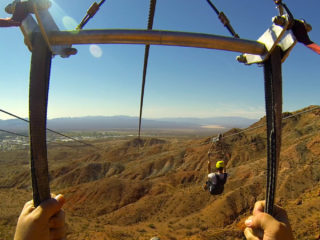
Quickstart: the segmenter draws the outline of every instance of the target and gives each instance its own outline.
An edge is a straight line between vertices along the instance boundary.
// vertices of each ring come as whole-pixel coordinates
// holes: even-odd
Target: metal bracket
[[[34,32],[41,32],[41,33],[53,55],[59,55],[64,58],[68,57],[77,53],[76,49],[72,48],[72,45],[51,45],[49,38],[50,32],[60,31],[54,20],[48,10],[43,8],[38,8],[37,3],[33,2],[29,3],[33,5],[33,9],[32,13],[36,15],[37,23],[31,15],[30,15],[23,21],[20,28],[25,38],[25,43],[28,47],[31,52],[32,50],[32,36]]]
[[[35,3],[34,6],[34,12],[40,28],[40,30],[49,48],[52,52],[55,55],[59,55],[64,58],[68,57],[71,55],[75,55],[77,52],[77,50],[71,47],[73,46],[69,45],[51,45],[48,35],[51,31],[60,31],[54,20],[51,15],[47,9],[37,9],[37,7]]]
[[[35,32],[40,32],[39,26],[38,25],[32,16],[29,14],[22,22],[20,28],[24,36],[24,41],[30,51],[32,52],[32,34]]]
[[[237,57],[237,60],[248,65],[256,63],[262,63],[269,58],[270,54],[272,53],[276,46],[279,46],[284,53],[282,58],[282,62],[284,61],[296,43],[296,39],[292,32],[289,28],[291,24],[291,20],[286,17],[284,26],[279,26],[281,25],[274,24],[268,29],[265,32],[257,41],[265,45],[265,46],[268,51],[267,53],[263,55],[243,54]]]

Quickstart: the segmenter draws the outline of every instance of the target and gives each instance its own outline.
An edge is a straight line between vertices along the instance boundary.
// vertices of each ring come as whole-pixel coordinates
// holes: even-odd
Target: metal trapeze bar
[[[236,52],[247,53],[261,55],[265,54],[267,51],[264,44],[251,40],[237,39],[230,37],[206,34],[196,33],[150,30],[134,30],[112,29],[106,30],[91,30],[69,31],[53,31],[48,33],[49,42],[53,45],[76,44],[137,44],[160,45],[180,46],[224,50]]]

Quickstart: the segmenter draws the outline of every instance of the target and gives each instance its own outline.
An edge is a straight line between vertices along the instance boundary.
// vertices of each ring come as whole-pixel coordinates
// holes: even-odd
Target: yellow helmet
[[[224,161],[218,161],[216,164],[216,168],[219,169],[220,168],[224,168]]]

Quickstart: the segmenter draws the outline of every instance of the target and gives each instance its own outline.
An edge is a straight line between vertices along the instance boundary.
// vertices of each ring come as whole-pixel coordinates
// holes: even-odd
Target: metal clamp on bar
[[[94,16],[98,11],[102,5],[105,1],[106,0],[101,0],[101,2],[99,4],[96,2],[93,3],[87,11],[87,12],[86,16],[82,19],[81,23],[77,26],[76,30],[80,30],[87,24],[90,19],[94,17]]]
[[[22,5],[26,12],[30,13],[34,13],[33,8],[33,2],[34,4],[35,0],[14,0],[14,1],[6,6],[5,11],[9,14],[14,14],[17,4]],[[47,1],[38,1],[37,4],[38,9],[47,9],[51,7],[51,2]]]
[[[74,48],[72,48],[72,45],[52,45],[50,42],[48,35],[49,35],[51,31],[59,31],[59,29],[51,15],[48,10],[49,9],[44,9],[38,8],[37,3],[33,3],[34,12],[40,28],[40,30],[50,50],[52,51],[53,55],[59,55],[64,58],[68,57],[71,55],[75,55],[78,51]],[[46,0],[41,0],[44,1],[48,1]]]
[[[223,25],[226,27],[233,37],[238,38],[240,38],[238,34],[236,33],[231,25],[229,20],[226,15],[222,12],[219,11],[216,7],[211,1],[212,0],[207,0],[207,1],[210,6],[215,12],[218,16],[218,17]]]
[[[242,63],[244,63],[248,65],[256,63],[261,63],[268,59],[271,53],[272,53],[276,46],[279,46],[284,53],[282,57],[282,62],[284,62],[287,57],[292,49],[295,45],[297,41],[294,35],[290,29],[294,20],[291,13],[286,12],[284,15],[273,17],[273,25],[268,29],[265,32],[257,41],[265,45],[265,46],[268,51],[267,53],[263,55],[243,54],[237,57],[237,60]],[[283,12],[283,9],[278,8],[280,12]]]
[[[16,0],[5,8],[8,13],[14,12],[15,4],[19,2],[23,4],[26,9],[30,14],[23,20],[20,27],[25,39],[25,43],[30,51],[34,50],[33,49],[32,44],[32,39],[33,33],[41,32],[41,33],[53,55],[59,55],[64,58],[77,53],[76,49],[72,48],[72,45],[52,45],[49,40],[49,36],[51,31],[59,31],[59,29],[48,10],[51,4],[48,0],[34,0],[24,1]],[[30,15],[31,13],[35,14],[37,21]]]

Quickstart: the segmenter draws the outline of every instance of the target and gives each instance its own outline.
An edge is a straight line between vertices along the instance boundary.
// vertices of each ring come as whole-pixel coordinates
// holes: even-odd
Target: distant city
[[[16,136],[11,136],[5,135],[7,136],[0,136],[0,150],[3,151],[8,151],[20,149],[25,149],[29,148],[29,139],[24,137]]]
[[[48,127],[80,141],[96,140],[106,138],[133,137],[137,136],[138,117],[116,116],[114,117],[92,117],[70,118],[61,118],[48,120]],[[215,118],[178,118],[156,119],[143,119],[142,124],[143,132],[143,136],[172,136],[176,135],[201,136],[207,136],[226,131],[232,128],[244,128],[254,123],[257,119],[250,119],[235,117],[219,117]],[[8,120],[0,120],[0,129],[6,130],[0,134],[0,151],[8,151],[20,149],[29,149],[28,124],[18,119],[12,119]],[[75,141],[47,131],[47,144],[53,143],[58,144]],[[21,136],[7,133],[5,131],[9,131],[16,133]]]
[[[6,133],[0,133],[0,151],[26,150],[30,149],[29,148],[29,137],[17,136],[12,134]],[[130,134],[115,133],[102,131],[100,132],[70,132],[65,134],[79,141],[88,141],[106,138],[132,137],[134,135]],[[47,134],[47,143],[50,144],[54,143],[59,144],[75,142],[74,140],[61,136],[54,134]],[[25,133],[24,135],[28,136]],[[81,143],[76,143],[79,144]]]

